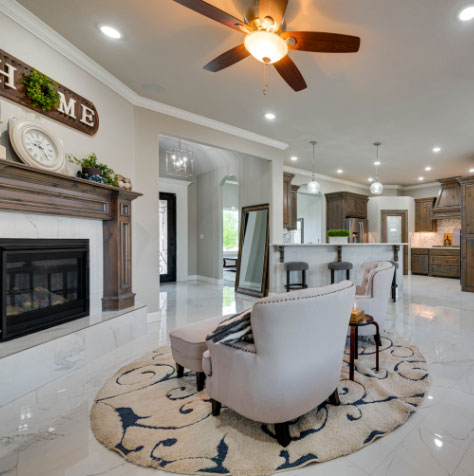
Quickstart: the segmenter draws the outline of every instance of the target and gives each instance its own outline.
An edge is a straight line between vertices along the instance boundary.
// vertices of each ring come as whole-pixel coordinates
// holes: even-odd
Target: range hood
[[[461,217],[461,190],[459,180],[462,177],[450,177],[452,178],[439,179],[437,180],[442,184],[432,211],[432,219],[459,218]]]

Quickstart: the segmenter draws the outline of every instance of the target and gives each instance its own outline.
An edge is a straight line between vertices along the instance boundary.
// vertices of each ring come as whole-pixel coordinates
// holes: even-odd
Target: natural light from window
[[[223,251],[226,252],[234,251],[238,251],[239,231],[238,220],[239,222],[238,210],[234,209],[223,209]]]

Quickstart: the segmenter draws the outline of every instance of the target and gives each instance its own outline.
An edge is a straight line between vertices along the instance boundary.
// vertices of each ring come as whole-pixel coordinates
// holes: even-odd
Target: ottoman
[[[200,391],[204,389],[205,375],[202,368],[202,359],[203,353],[207,350],[206,337],[225,319],[229,317],[229,315],[209,319],[191,324],[185,327],[173,330],[169,333],[172,355],[176,363],[176,368],[178,379],[183,376],[185,368],[196,372],[197,389]]]

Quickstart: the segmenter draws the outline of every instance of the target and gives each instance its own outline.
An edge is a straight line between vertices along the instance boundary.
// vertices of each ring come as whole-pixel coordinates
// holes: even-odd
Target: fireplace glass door
[[[88,240],[40,240],[44,246],[40,246],[32,240],[17,240],[22,242],[5,246],[3,239],[0,243],[3,265],[2,282],[3,310],[1,339],[7,339],[32,332],[88,314],[89,307],[88,290]]]

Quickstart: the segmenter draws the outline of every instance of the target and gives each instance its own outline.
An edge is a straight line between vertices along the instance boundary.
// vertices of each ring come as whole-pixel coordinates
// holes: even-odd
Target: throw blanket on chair
[[[221,343],[232,344],[239,342],[253,343],[253,335],[250,321],[251,313],[250,309],[232,316],[222,321],[219,325],[211,334],[206,337],[206,340],[210,340],[215,343],[217,342]]]

